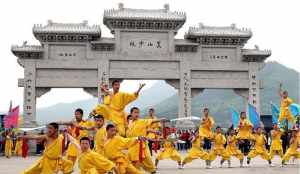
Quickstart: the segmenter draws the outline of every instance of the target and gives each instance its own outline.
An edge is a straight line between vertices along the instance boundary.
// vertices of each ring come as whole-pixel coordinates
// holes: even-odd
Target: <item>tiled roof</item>
[[[165,8],[166,9],[137,9],[125,8],[124,9],[123,4],[119,4],[119,9],[114,9],[106,10],[104,13],[104,19],[133,19],[138,20],[136,19],[151,20],[176,20],[185,21],[186,19],[186,14],[183,12],[176,12],[169,11],[169,7],[166,3]]]
[[[36,45],[27,45],[25,44],[21,46],[13,45],[11,48],[12,52],[43,52],[44,50],[42,46]]]
[[[233,24],[230,26],[221,27],[211,26],[206,26],[201,23],[200,23],[198,27],[190,27],[187,33],[186,32],[186,37],[194,36],[195,37],[207,36],[226,37],[245,37],[249,38],[252,36],[252,32],[248,29],[244,29],[235,28],[237,27]]]
[[[64,34],[68,33],[77,34],[86,34],[97,35],[101,35],[101,30],[99,25],[91,25],[93,26],[88,25],[87,21],[83,21],[82,23],[55,23],[50,20],[49,20],[47,25],[37,24],[34,25],[33,29],[33,33],[43,34],[44,33],[51,33]]]

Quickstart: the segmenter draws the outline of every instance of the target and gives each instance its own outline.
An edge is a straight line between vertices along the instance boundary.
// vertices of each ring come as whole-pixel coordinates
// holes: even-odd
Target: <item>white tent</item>
[[[172,118],[171,122],[175,121],[179,121],[192,120],[198,121],[201,120],[200,117],[192,116],[190,117],[184,117],[173,119]]]
[[[27,131],[25,132],[30,131],[41,130],[46,128],[46,126],[38,126],[40,127],[30,128],[19,128],[19,130],[23,131]]]

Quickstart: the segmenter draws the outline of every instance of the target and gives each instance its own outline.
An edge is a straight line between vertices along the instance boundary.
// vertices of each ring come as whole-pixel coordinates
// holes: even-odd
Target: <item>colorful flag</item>
[[[4,127],[7,128],[16,128],[18,127],[19,111],[19,106],[16,107],[11,109],[11,112],[7,113],[9,114],[5,116],[4,119]]]
[[[260,117],[256,110],[256,108],[252,105],[248,103],[248,117],[252,124],[253,124],[254,128],[255,129],[259,127],[260,127]]]
[[[277,105],[276,105],[272,103],[271,104],[272,119],[272,123],[274,124],[278,124],[278,119],[280,111]]]
[[[235,129],[236,127],[237,129],[239,122],[239,113],[232,107],[229,108],[229,109],[231,113],[231,121]]]
[[[300,105],[295,103],[292,103],[289,107],[290,110],[293,116],[296,117],[300,115]]]

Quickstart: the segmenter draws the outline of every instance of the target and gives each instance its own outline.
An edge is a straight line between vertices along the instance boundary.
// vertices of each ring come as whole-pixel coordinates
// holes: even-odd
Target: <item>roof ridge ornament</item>
[[[47,24],[50,25],[54,24],[53,23],[53,22],[50,18],[48,21],[47,19]]]
[[[236,24],[234,23],[232,23],[231,26],[232,29],[237,29]]]
[[[201,22],[198,24],[199,28],[204,28],[204,24]]]
[[[164,3],[164,8],[165,12],[168,12],[170,10],[170,6],[167,2],[165,5]]]
[[[23,41],[23,46],[22,44],[23,47],[27,46],[27,41]]]
[[[87,26],[88,24],[88,20],[83,20],[82,24],[83,26]]]
[[[118,3],[118,6],[119,10],[123,10],[124,8],[124,4],[122,3]]]

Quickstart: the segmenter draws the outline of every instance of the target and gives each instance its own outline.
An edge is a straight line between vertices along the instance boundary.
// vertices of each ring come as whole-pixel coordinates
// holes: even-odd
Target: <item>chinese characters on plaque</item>
[[[129,47],[132,48],[153,48],[158,49],[162,48],[162,42],[159,40],[151,41],[153,40],[130,40],[129,43]]]
[[[190,89],[189,84],[189,82],[188,73],[184,73],[183,79],[183,83],[184,83],[183,87],[184,93],[183,91],[184,96],[183,97],[184,101],[183,105],[184,103],[184,108],[183,106],[184,110],[183,111],[184,117],[188,117],[188,97],[189,87]]]
[[[32,77],[33,79],[33,73],[31,72],[27,72],[27,77],[28,77],[25,82],[26,91],[25,94],[26,98],[25,102],[27,103],[25,110],[26,109],[27,116],[31,116],[32,114],[32,110],[31,112],[32,106],[31,101],[32,103],[33,87],[33,82]]]

